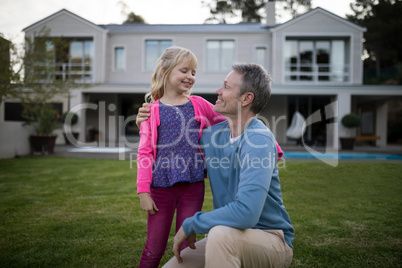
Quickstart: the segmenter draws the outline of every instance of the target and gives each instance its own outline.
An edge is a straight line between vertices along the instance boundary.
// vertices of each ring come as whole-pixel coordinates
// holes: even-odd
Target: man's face
[[[217,100],[213,108],[217,112],[225,116],[236,115],[238,114],[239,105],[239,101],[238,96],[240,88],[239,84],[240,84],[242,78],[242,74],[241,74],[236,71],[231,71],[227,76],[222,87],[217,90],[215,94],[218,94]]]

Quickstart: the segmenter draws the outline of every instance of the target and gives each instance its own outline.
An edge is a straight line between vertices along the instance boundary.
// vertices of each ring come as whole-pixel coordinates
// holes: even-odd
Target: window
[[[227,71],[231,69],[232,62],[234,61],[234,57],[235,53],[234,52],[235,44],[234,40],[208,40],[206,45],[207,51],[207,71]]]
[[[124,71],[126,67],[126,63],[125,48],[123,47],[115,47],[114,50],[114,70],[117,71]]]
[[[374,110],[365,110],[367,111],[362,111],[361,116],[362,120],[361,127],[361,134],[364,135],[374,135],[375,131],[375,123],[374,125],[375,118],[375,114]]]
[[[267,69],[267,48],[262,46],[255,48],[255,63],[260,65]]]
[[[155,69],[157,60],[168,47],[172,46],[172,40],[146,40],[145,43],[145,70],[153,70]]]
[[[16,121],[23,122],[27,121],[22,115],[24,108],[24,107],[21,103],[15,102],[5,102],[4,105],[4,120],[7,121]],[[61,115],[63,110],[63,104],[61,103],[52,103],[52,108],[56,110],[59,115]]]
[[[68,66],[70,73],[70,78],[74,79],[74,80],[83,82],[85,83],[92,82],[92,73],[94,53],[93,42],[92,40],[76,40],[71,43],[69,49],[69,54],[70,56]]]
[[[349,79],[349,68],[347,54],[347,39],[338,39],[330,40],[326,39],[308,40],[287,39],[285,45],[285,81],[296,81],[319,82],[347,82]]]

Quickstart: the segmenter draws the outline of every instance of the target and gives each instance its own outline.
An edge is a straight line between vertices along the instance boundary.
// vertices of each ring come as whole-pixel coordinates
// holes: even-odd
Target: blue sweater
[[[250,228],[272,230],[283,230],[286,242],[291,248],[294,234],[294,230],[282,201],[279,174],[277,166],[277,152],[275,139],[271,131],[259,120],[255,116],[238,140],[232,143],[230,141],[230,131],[227,120],[205,129],[200,140],[200,144],[204,153],[210,182],[212,190],[214,210],[207,212],[198,212],[192,217],[186,219],[182,226],[187,235],[208,233],[211,228],[218,225],[222,225],[240,229]]]

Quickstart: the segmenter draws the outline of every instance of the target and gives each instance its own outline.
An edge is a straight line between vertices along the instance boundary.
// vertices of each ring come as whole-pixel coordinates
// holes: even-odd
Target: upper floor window
[[[117,71],[124,71],[126,68],[126,61],[125,48],[123,47],[115,47],[114,50],[114,70]]]
[[[207,66],[207,71],[229,71],[234,60],[235,52],[235,40],[207,40],[206,48]]]
[[[70,78],[75,79],[73,80],[80,81],[86,83],[92,82],[92,78],[94,55],[94,48],[92,40],[76,40],[71,42],[69,49],[70,53],[69,54],[70,56],[67,64],[65,61],[62,65],[63,67],[63,71],[65,71],[65,68],[68,68]]]
[[[255,57],[254,62],[262,66],[266,69],[267,69],[267,48],[264,46],[257,46],[255,49]]]
[[[72,79],[77,82],[86,83],[92,82],[94,52],[93,39],[79,38],[75,39],[71,38],[43,38],[39,37],[35,39],[35,44],[34,48],[37,54],[41,59],[41,61],[34,64],[35,66],[35,70],[43,75],[47,75],[47,77],[43,76],[43,81],[61,80]],[[46,71],[42,70],[46,67]]]
[[[326,39],[309,40],[305,39],[287,39],[285,45],[285,81],[329,82],[345,82],[349,81],[349,74],[350,70],[348,62],[349,62],[349,53],[347,47],[348,39],[334,39],[330,40]]]
[[[145,43],[145,70],[153,70],[155,69],[157,60],[168,47],[172,46],[172,40],[146,40]]]

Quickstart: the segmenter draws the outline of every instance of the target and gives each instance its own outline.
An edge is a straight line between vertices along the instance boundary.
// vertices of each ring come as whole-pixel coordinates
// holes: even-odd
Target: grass
[[[0,267],[137,267],[146,238],[146,215],[140,208],[136,193],[135,168],[131,169],[129,161],[84,159],[48,157],[28,157],[24,158],[0,160]],[[287,162],[280,172],[284,201],[296,231],[294,243],[295,250],[292,267],[402,267],[402,215],[401,211],[402,163],[361,163],[341,162],[336,169],[319,162]],[[166,262],[171,256],[173,231],[162,263]],[[212,209],[211,194],[208,188],[204,210]]]

